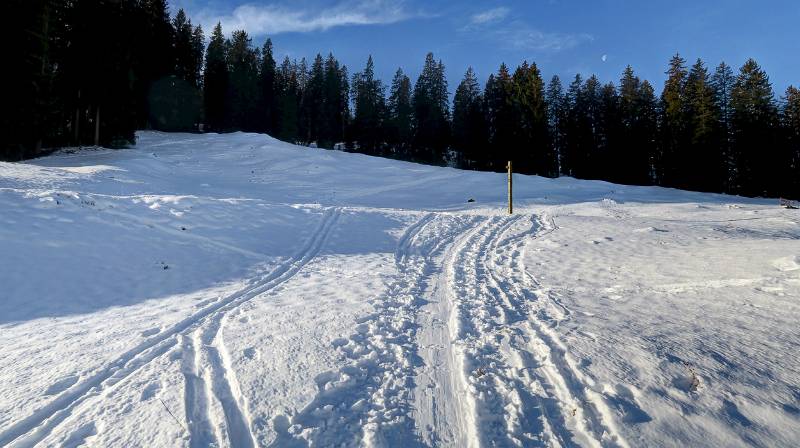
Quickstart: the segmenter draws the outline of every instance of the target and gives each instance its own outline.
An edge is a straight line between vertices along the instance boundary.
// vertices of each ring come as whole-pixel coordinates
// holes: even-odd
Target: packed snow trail
[[[24,163],[0,165],[0,446],[181,446],[188,447],[425,446],[468,447],[798,446],[800,439],[800,374],[794,361],[800,349],[800,214],[776,207],[774,201],[694,193],[651,187],[627,187],[601,182],[519,176],[515,179],[516,215],[505,215],[505,175],[419,165],[359,155],[296,147],[258,134],[180,135],[143,132],[137,148],[118,151],[84,149]]]

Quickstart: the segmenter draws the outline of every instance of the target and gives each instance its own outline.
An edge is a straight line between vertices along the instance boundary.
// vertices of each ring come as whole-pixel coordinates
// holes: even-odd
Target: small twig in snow
[[[185,430],[188,435],[189,431],[187,427],[174,415],[164,401],[159,397],[158,399],[162,404],[166,410],[178,424],[181,428]]]

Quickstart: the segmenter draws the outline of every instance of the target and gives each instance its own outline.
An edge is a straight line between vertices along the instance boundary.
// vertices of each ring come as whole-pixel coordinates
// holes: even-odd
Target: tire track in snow
[[[299,446],[397,446],[412,447],[421,445],[414,423],[411,419],[413,380],[418,359],[415,343],[417,313],[424,302],[421,297],[429,278],[435,274],[434,256],[442,251],[465,228],[471,226],[474,220],[467,217],[441,213],[430,213],[408,227],[398,241],[395,256],[398,273],[397,279],[389,285],[387,293],[375,302],[375,312],[359,321],[356,333],[340,343],[338,349],[348,360],[347,364],[337,371],[320,374],[316,379],[319,390],[316,397],[300,412],[292,416],[287,425],[279,429],[272,447]]]
[[[288,280],[316,256],[338,218],[340,211],[331,207],[325,213],[319,226],[308,239],[306,244],[296,255],[250,285],[218,301],[182,320],[171,327],[141,342],[89,377],[77,383],[31,414],[0,431],[0,446],[30,447],[35,445],[44,439],[59,425],[70,416],[79,405],[94,397],[104,397],[119,383],[141,368],[176,345],[179,335],[192,332],[205,321],[210,318],[219,318],[249,300],[272,289]]]

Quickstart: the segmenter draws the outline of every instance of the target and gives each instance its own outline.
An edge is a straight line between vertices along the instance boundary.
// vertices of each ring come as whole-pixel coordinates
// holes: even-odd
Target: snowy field
[[[289,145],[259,134],[197,135],[144,132],[135,149],[66,152],[23,164],[0,163],[0,446],[195,447],[315,446],[800,447],[800,211],[778,208],[776,200],[755,200],[650,187],[627,187],[596,181],[515,176],[516,215],[504,214],[505,175],[454,170]]]

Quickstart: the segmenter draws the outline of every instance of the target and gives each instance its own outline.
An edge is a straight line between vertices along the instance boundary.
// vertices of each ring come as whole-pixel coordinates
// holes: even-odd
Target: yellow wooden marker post
[[[508,161],[507,169],[508,171],[508,213],[513,215],[513,191],[512,168],[512,162]]]

